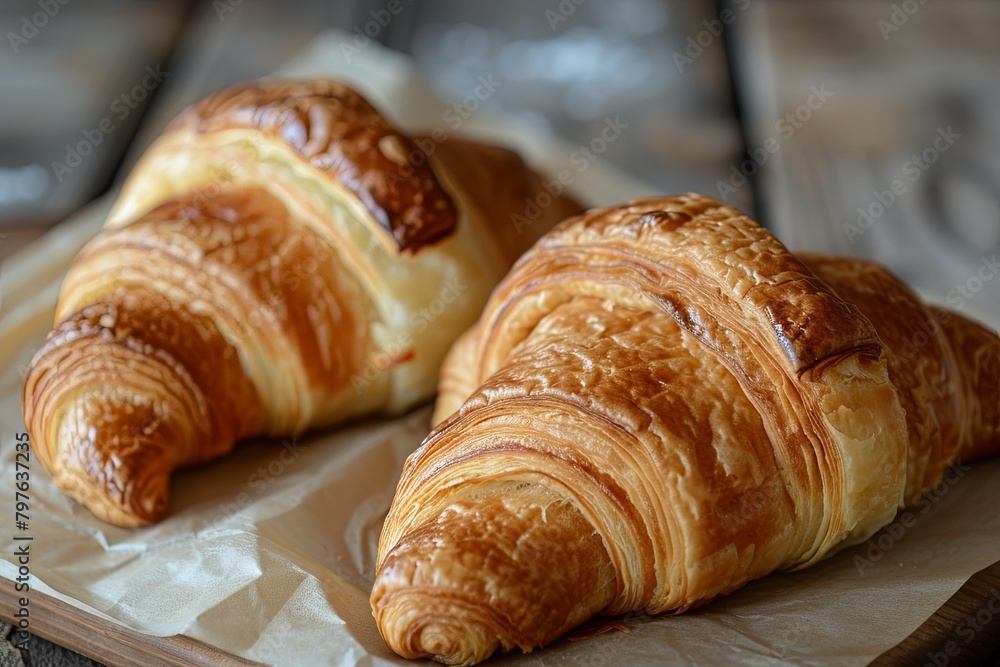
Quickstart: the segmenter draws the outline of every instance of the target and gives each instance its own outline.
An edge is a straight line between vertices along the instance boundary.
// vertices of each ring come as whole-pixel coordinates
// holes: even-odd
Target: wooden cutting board
[[[1000,560],[969,578],[955,594],[907,638],[874,660],[871,665],[879,667],[906,667],[914,665],[934,665],[938,667],[957,667],[967,665],[1000,664]]]
[[[260,667],[261,663],[253,662],[233,655],[197,640],[182,636],[160,637],[147,635],[88,613],[43,593],[32,591],[30,595],[30,634],[46,639],[111,667]],[[4,579],[0,589],[0,617],[16,626],[13,611],[18,608],[18,599],[22,595],[15,592],[13,582]]]

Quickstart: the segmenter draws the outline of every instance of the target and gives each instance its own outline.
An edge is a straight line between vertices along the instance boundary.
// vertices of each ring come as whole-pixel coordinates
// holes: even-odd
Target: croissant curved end
[[[377,623],[380,628],[385,628],[383,637],[403,657],[410,659],[430,658],[447,665],[473,665],[488,658],[502,645],[495,631],[496,620],[490,617],[488,608],[474,601],[464,601],[463,609],[464,613],[460,620],[452,614],[441,614],[442,610],[435,607],[436,595],[403,595],[396,599],[389,598],[378,603]]]
[[[237,354],[204,316],[189,313],[155,291],[139,289],[109,291],[102,300],[82,308],[59,323],[35,355],[22,384],[24,416],[38,456],[58,486],[100,518],[120,526],[141,526],[159,521],[167,508],[170,475],[177,468],[213,458],[229,449],[238,435],[255,426],[259,411],[247,412],[258,400],[243,377]]]
[[[371,598],[373,613],[385,641],[406,658],[430,657],[446,664],[471,665],[487,658],[498,650],[508,651],[516,647],[525,652],[543,646],[606,607],[617,593],[617,581],[601,537],[573,503],[537,485],[506,485],[448,507],[438,519],[405,536],[383,559]]]
[[[111,392],[91,387],[76,387],[55,396],[53,389],[37,393],[42,401],[26,400],[26,420],[35,433],[41,434],[34,443],[40,459],[52,472],[55,483],[69,496],[86,507],[98,518],[119,526],[130,527],[150,525],[162,517],[168,505],[170,475],[178,464],[171,438],[182,431],[166,424],[150,410],[150,398],[123,391]],[[45,371],[36,371],[28,380],[29,385],[46,382]]]

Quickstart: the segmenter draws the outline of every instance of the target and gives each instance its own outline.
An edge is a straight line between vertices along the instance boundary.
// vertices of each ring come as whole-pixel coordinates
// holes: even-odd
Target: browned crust
[[[167,510],[168,480],[174,469],[203,463],[229,452],[236,440],[265,432],[263,397],[243,369],[239,354],[251,339],[283,333],[288,353],[301,361],[307,385],[334,394],[349,389],[351,375],[360,371],[369,343],[360,293],[338,272],[333,249],[311,237],[303,223],[289,215],[283,204],[260,188],[241,188],[211,196],[198,192],[159,206],[128,227],[100,235],[78,254],[77,265],[96,264],[116,277],[113,288],[92,294],[85,306],[59,322],[33,360],[23,385],[24,418],[39,456],[62,489],[106,521],[127,527],[157,522]],[[239,314],[238,327],[228,340],[217,325],[223,319],[217,302],[196,307],[158,292],[154,284],[181,281],[188,289],[214,293],[227,310]],[[79,286],[72,275],[66,280],[70,290]]]
[[[830,284],[845,300],[858,307],[874,326],[885,347],[889,373],[906,414],[909,445],[906,503],[913,503],[940,480],[948,467],[957,460],[967,461],[1000,453],[1000,431],[997,414],[1000,398],[997,381],[1000,376],[1000,342],[995,332],[952,311],[923,304],[919,296],[883,267],[865,260],[800,253],[799,257],[821,278]]]
[[[626,286],[636,294],[642,294],[723,359],[753,394],[767,393],[774,378],[756,374],[746,363],[755,356],[749,350],[765,340],[749,343],[733,332],[757,330],[767,333],[766,348],[791,376],[808,382],[822,376],[824,368],[854,354],[873,362],[881,357],[881,343],[873,327],[854,305],[845,302],[767,231],[735,209],[707,197],[689,194],[670,197],[642,199],[616,207],[592,210],[563,222],[533,247],[498,286],[480,321],[481,349],[490,351],[480,359],[479,376],[482,380],[495,369],[490,365],[503,357],[520,338],[509,331],[506,322],[529,296],[548,292],[574,294],[573,285],[581,282]]]
[[[496,288],[478,325],[446,363],[444,377],[448,401],[469,399],[407,460],[382,534],[372,603],[382,636],[402,655],[428,653],[445,662],[464,662],[513,645],[531,648],[573,627],[569,621],[597,613],[684,611],[775,570],[802,567],[824,556],[844,540],[868,535],[894,512],[902,494],[906,434],[904,416],[888,378],[882,344],[869,321],[761,227],[732,208],[696,194],[643,200],[570,218],[535,245]],[[609,587],[611,576],[604,568],[579,587],[579,596],[550,606],[553,616],[517,625],[514,633],[461,605],[450,605],[455,590],[490,590],[488,605],[499,619],[519,615],[542,596],[533,589],[524,595],[504,582],[527,578],[485,556],[494,544],[453,544],[448,536],[462,527],[444,519],[449,512],[467,514],[470,524],[510,521],[476,499],[484,487],[501,483],[540,487],[575,506],[602,540],[617,583],[614,595],[581,603],[585,592]],[[525,564],[532,576],[548,570],[553,547],[579,534],[566,522],[561,538],[517,541],[515,550],[539,552]],[[488,564],[464,570],[467,560],[480,557]],[[601,561],[598,548],[589,548],[587,558]]]
[[[303,362],[310,387],[322,387],[334,394],[350,386],[351,375],[360,372],[370,343],[366,327],[363,294],[342,275],[333,247],[313,237],[304,223],[296,219],[279,200],[260,188],[242,188],[222,191],[213,196],[200,192],[162,204],[129,227],[108,237],[106,243],[95,243],[82,250],[77,262],[84,262],[100,253],[119,253],[123,247],[138,247],[148,252],[150,260],[176,263],[195,274],[217,271],[243,277],[253,309],[246,313],[239,335],[246,338],[274,317]],[[197,239],[201,254],[196,265],[173,247],[173,237]]]
[[[966,427],[960,453],[963,462],[1000,455],[1000,337],[997,332],[948,309],[933,307],[929,309],[949,340],[960,369],[966,397]]]
[[[884,345],[890,378],[895,387],[906,415],[909,445],[908,456],[906,502],[911,503],[936,483],[955,458],[960,444],[964,394],[955,388],[961,386],[960,373],[941,328],[917,295],[883,267],[860,259],[842,258],[802,253],[798,256],[815,274],[833,287],[842,298],[859,308],[875,328]]]
[[[425,524],[387,556],[372,593],[374,616],[381,632],[388,627],[405,629],[402,635],[386,637],[405,658],[431,657],[449,664],[469,664],[486,659],[499,648],[506,651],[516,646],[527,651],[555,640],[566,627],[574,627],[607,605],[615,593],[615,577],[601,539],[574,506],[539,487],[501,488],[479,501],[456,504],[437,521]],[[454,639],[463,633],[479,635],[484,640],[472,646]],[[427,553],[436,554],[432,562],[420,557]],[[400,620],[395,614],[414,615]]]
[[[801,568],[864,538],[890,521],[901,500],[912,502],[941,479],[947,466],[960,457],[973,458],[998,453],[997,384],[1000,350],[997,334],[959,316],[928,307],[889,272],[865,261],[792,254],[770,234],[734,209],[696,194],[638,201],[568,219],[534,246],[495,290],[478,325],[453,349],[442,373],[443,421],[406,462],[382,533],[372,605],[382,637],[401,655],[466,665],[517,645],[528,651],[569,630],[577,619],[600,613],[687,611],[775,570]],[[591,539],[580,548],[583,562],[603,565],[589,570],[562,545],[600,534],[604,551]],[[575,589],[566,594],[545,577],[564,563]],[[579,510],[549,513],[542,490]],[[550,615],[533,612],[543,602]]]
[[[455,206],[423,156],[410,139],[392,126],[363,96],[344,84],[328,80],[302,81],[262,80],[224,90],[190,107],[171,123],[167,130],[190,129],[202,134],[237,128],[255,129],[279,137],[311,166],[338,181],[359,199],[373,218],[397,242],[399,251],[415,251],[451,234],[458,222]]]
[[[35,357],[23,383],[24,418],[37,455],[66,493],[88,507],[96,516],[119,526],[141,526],[159,521],[167,507],[169,474],[176,468],[208,461],[228,451],[236,439],[259,429],[260,398],[244,376],[236,349],[224,340],[208,316],[194,314],[154,291],[133,286],[116,290],[59,323]],[[138,396],[149,396],[150,401],[134,400]],[[65,428],[68,419],[76,428]]]

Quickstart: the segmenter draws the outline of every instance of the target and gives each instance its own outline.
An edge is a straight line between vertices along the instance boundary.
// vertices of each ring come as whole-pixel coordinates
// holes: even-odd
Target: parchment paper
[[[59,492],[36,460],[31,468],[32,587],[102,617],[152,635],[184,634],[246,658],[276,665],[407,665],[388,650],[378,635],[368,605],[378,534],[403,462],[428,431],[428,407],[394,421],[368,422],[287,442],[249,442],[221,461],[175,476],[168,520],[144,530],[123,530],[101,522]],[[493,660],[493,665],[713,664],[864,664],[905,637],[962,585],[968,576],[1000,558],[1000,519],[994,493],[1000,482],[1000,462],[989,462],[966,471],[918,506],[908,528],[878,534],[883,553],[861,545],[803,572],[770,576],[700,610],[678,617],[628,618],[629,633],[615,631],[584,641],[562,641],[529,656],[513,655]],[[15,578],[13,508],[15,434],[23,430],[19,394],[24,368],[50,326],[59,282],[74,253],[100,226],[110,202],[101,202],[4,265],[0,278],[2,350],[0,354],[0,487],[2,492],[0,577]],[[341,34],[324,34],[285,74],[340,77],[351,81],[404,125],[443,126],[444,106],[420,84],[406,58],[371,44],[347,64],[339,48]],[[572,148],[513,124],[471,117],[460,131],[491,137],[515,146],[552,174],[569,167]],[[576,178],[573,189],[591,205],[610,204],[651,191],[597,160]]]

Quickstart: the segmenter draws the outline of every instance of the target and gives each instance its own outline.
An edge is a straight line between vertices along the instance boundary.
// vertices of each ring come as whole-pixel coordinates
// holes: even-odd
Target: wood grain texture
[[[1000,560],[970,577],[963,586],[930,617],[906,638],[870,663],[874,667],[901,667],[926,664],[953,667],[1000,663]]]
[[[30,634],[52,641],[111,667],[251,667],[262,665],[239,657],[186,636],[161,637],[146,635],[95,616],[38,591],[31,591],[30,596]],[[17,600],[21,595],[15,592],[11,581],[5,580],[0,589],[1,617],[17,626],[12,613],[17,606]]]

